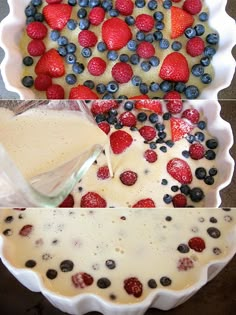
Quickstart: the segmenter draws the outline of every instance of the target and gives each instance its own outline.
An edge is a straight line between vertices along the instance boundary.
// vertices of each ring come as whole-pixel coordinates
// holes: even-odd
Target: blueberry
[[[65,57],[67,55],[67,51],[65,46],[59,46],[58,48],[58,52],[61,56]]]
[[[136,7],[141,8],[143,8],[144,7],[146,3],[145,4],[145,0],[135,0],[135,3]]]
[[[66,46],[68,43],[68,38],[65,36],[60,36],[57,41],[58,45],[62,46]]]
[[[67,52],[70,53],[74,53],[75,52],[77,48],[75,44],[73,43],[69,43],[66,47]]]
[[[190,249],[189,248],[187,244],[182,244],[184,243],[180,244],[177,248],[177,250],[181,253],[188,253]]]
[[[107,86],[107,91],[111,93],[114,93],[118,91],[119,87],[118,83],[114,81],[112,81],[108,83]]]
[[[165,139],[167,135],[166,132],[162,131],[159,131],[158,133],[158,137],[163,140],[164,139]]]
[[[97,83],[96,90],[99,94],[104,94],[105,93],[107,89],[105,84],[101,83],[99,83],[98,85]]]
[[[140,59],[140,57],[136,54],[132,54],[130,57],[130,63],[134,65],[137,65],[139,63]]]
[[[103,52],[106,51],[107,47],[105,43],[104,42],[100,42],[97,44],[97,48],[99,52]]]
[[[163,198],[163,200],[166,204],[170,204],[172,202],[172,198],[169,194],[165,194]]]
[[[170,44],[168,40],[166,39],[161,39],[159,43],[160,48],[163,49],[167,49],[168,48]]]
[[[221,234],[220,230],[215,227],[209,227],[207,230],[208,235],[211,237],[216,239],[220,237],[221,235]]]
[[[208,17],[208,13],[205,12],[201,12],[199,15],[199,20],[203,22],[207,21],[209,16]]]
[[[5,218],[4,222],[7,223],[11,223],[14,219],[14,217],[13,216],[9,216]]]
[[[105,264],[108,269],[112,269],[111,270],[116,268],[116,264],[114,260],[110,259],[106,261]]]
[[[77,15],[80,19],[84,19],[87,15],[87,10],[83,8],[80,8],[77,13]]]
[[[69,64],[74,64],[76,61],[76,56],[74,54],[70,53],[66,55],[66,62]]]
[[[190,39],[195,37],[196,35],[196,30],[194,28],[190,27],[188,27],[185,31],[185,36]]]
[[[144,41],[145,37],[145,33],[141,31],[138,31],[136,34],[136,39],[139,41]]]
[[[155,40],[158,41],[162,40],[163,39],[163,35],[161,31],[155,31],[153,34]]]
[[[130,111],[133,110],[134,106],[134,102],[132,101],[126,101],[124,104],[124,108],[126,111]]]
[[[42,13],[38,12],[34,15],[34,17],[35,21],[42,22],[44,21],[44,15]]]
[[[60,266],[60,270],[63,272],[68,272],[72,271],[74,267],[74,263],[70,260],[65,260],[61,262]]]
[[[153,92],[157,92],[159,89],[159,84],[156,82],[152,82],[149,87],[149,90]]]
[[[25,9],[25,13],[26,17],[32,17],[36,14],[37,10],[34,5],[28,5]]]
[[[168,92],[168,91],[172,90],[172,86],[173,88],[172,83],[173,82],[167,81],[162,81],[160,85],[160,89],[164,92]]]
[[[137,42],[134,40],[130,40],[127,44],[127,48],[131,51],[135,51],[137,48]]]
[[[113,6],[112,1],[113,0],[104,0],[102,3],[102,8],[106,11],[107,11],[111,10]]]
[[[67,84],[72,85],[73,85],[77,82],[77,78],[75,74],[69,74],[67,75],[66,75],[65,79]]]
[[[151,64],[147,61],[142,61],[141,64],[141,68],[144,72],[148,72],[151,68]]]
[[[189,186],[185,184],[184,184],[182,185],[181,185],[180,189],[181,193],[183,193],[185,195],[189,195],[189,194],[191,190]]]
[[[125,18],[125,22],[128,23],[126,24],[130,26],[135,24],[135,20],[133,16],[126,16]]]
[[[213,185],[214,183],[214,178],[211,176],[206,176],[204,179],[205,184],[209,185]]]
[[[100,0],[89,0],[89,7],[91,7],[92,8],[100,5]]]
[[[181,42],[177,41],[174,41],[171,46],[171,48],[175,51],[179,51],[182,47],[182,46]]]
[[[58,273],[56,270],[52,269],[48,269],[46,273],[47,278],[51,280],[55,279],[57,277]]]
[[[148,9],[153,10],[155,10],[156,9],[158,5],[156,0],[150,0],[147,5]]]
[[[198,177],[196,178],[201,180],[204,179],[206,177],[207,173],[205,168],[203,167],[198,167],[195,171],[195,176]]]
[[[135,76],[132,77],[131,81],[134,86],[139,86],[140,85],[142,81],[141,77],[135,75]]]
[[[150,149],[155,150],[157,148],[157,144],[154,142],[153,142],[149,143],[149,145]]]
[[[204,73],[204,67],[200,64],[196,64],[192,67],[191,71],[194,76],[199,77],[203,75]]]
[[[96,122],[99,123],[106,120],[106,116],[103,114],[97,114],[95,118]]]
[[[26,21],[26,25],[27,25],[35,21],[34,17],[32,16],[28,17],[27,17]]]
[[[189,155],[189,151],[186,150],[182,151],[182,153],[183,157],[188,158],[189,158],[190,154]]]
[[[160,11],[156,11],[153,15],[154,19],[157,21],[162,21],[164,18],[164,14]]]
[[[158,115],[155,113],[153,113],[149,115],[149,121],[154,124],[155,123],[159,122],[158,121]]]
[[[172,1],[170,0],[164,0],[163,3],[163,7],[166,9],[170,9],[172,5]]]
[[[174,185],[171,187],[171,191],[176,192],[179,190],[179,187],[175,185]]]
[[[149,33],[151,34],[146,34],[145,37],[145,41],[151,43],[154,41],[154,37],[153,34]]]
[[[211,150],[207,150],[205,153],[205,158],[208,160],[214,160],[216,156],[216,153],[215,152]]]
[[[193,143],[195,140],[195,136],[190,134],[187,134],[186,139],[189,143]]]
[[[144,112],[139,112],[137,116],[137,120],[141,122],[145,122],[147,119],[147,114]]]
[[[34,82],[34,80],[32,76],[25,76],[24,78],[23,76],[22,83],[24,86],[29,88],[33,86]]]
[[[163,30],[165,26],[163,22],[161,21],[156,21],[155,25],[155,29],[159,31]]]
[[[98,278],[97,285],[100,289],[104,289],[108,288],[111,284],[111,281],[107,278],[104,277],[99,279]]]
[[[114,50],[109,50],[107,54],[107,56],[108,60],[115,61],[118,57],[118,53]]]
[[[205,29],[204,25],[200,24],[198,24],[194,26],[195,32],[196,30],[196,35],[199,36],[203,35],[205,31]]]
[[[210,33],[212,34],[208,34],[206,38],[207,43],[211,44],[213,45],[218,44],[219,40],[219,35],[215,33]]]
[[[50,36],[51,40],[56,41],[58,40],[60,36],[60,32],[56,30],[52,30],[50,33]]]
[[[77,26],[77,22],[75,20],[71,19],[67,22],[67,28],[70,30],[75,30]]]
[[[153,289],[157,288],[157,283],[155,279],[151,279],[147,281],[149,282],[147,284],[149,288]]]
[[[119,15],[119,11],[115,9],[111,9],[109,12],[109,15],[112,17],[117,17]]]
[[[149,59],[149,64],[150,62],[151,66],[156,67],[159,65],[160,61],[158,57],[154,56],[153,56]]]
[[[195,140],[198,141],[203,142],[205,138],[205,137],[204,133],[200,132],[197,132],[193,135],[195,136]]]
[[[167,112],[163,114],[163,120],[169,120],[171,118],[171,114],[168,112]]]
[[[121,54],[119,58],[120,61],[123,62],[128,62],[129,60],[129,56],[126,54]]]
[[[72,6],[75,6],[77,4],[77,0],[68,0],[68,4]]]
[[[30,268],[34,268],[36,265],[36,261],[34,260],[28,260],[27,262],[26,260],[25,267]]]
[[[84,18],[82,19],[80,19],[79,24],[80,31],[81,30],[87,30],[89,28],[90,24],[89,20]]]
[[[87,58],[91,57],[92,53],[92,52],[90,48],[83,48],[81,52],[81,53],[83,57]]]
[[[210,74],[206,73],[202,75],[201,78],[200,77],[202,83],[205,84],[210,84],[212,82],[212,78]]]
[[[218,141],[215,139],[208,139],[206,142],[206,146],[210,149],[216,149],[218,146]]]
[[[211,58],[215,55],[216,51],[216,50],[215,48],[210,46],[206,46],[204,50],[204,56]]]
[[[199,202],[205,197],[203,192],[201,188],[196,187],[190,190],[190,194],[189,194],[192,201],[195,202]]]
[[[72,67],[73,72],[77,74],[79,74],[83,73],[84,69],[84,65],[81,63],[77,63],[79,62],[75,63],[74,63]]]
[[[91,89],[93,89],[95,86],[94,82],[91,80],[87,80],[82,84],[85,86]]]
[[[165,125],[160,123],[157,123],[155,126],[155,127],[158,131],[162,131],[165,130]]]
[[[206,57],[202,57],[200,61],[201,65],[205,67],[210,65],[210,61],[211,62],[209,57],[205,56]]]
[[[197,123],[198,128],[202,130],[204,130],[206,127],[206,122],[201,120]]]
[[[144,95],[148,93],[148,85],[147,84],[142,82],[139,86],[139,90],[141,94],[145,94]]]
[[[117,123],[117,119],[116,116],[112,115],[109,115],[107,119],[107,121],[108,123],[113,125]],[[112,95],[110,94],[111,97],[109,98],[105,98],[108,99],[112,99]],[[106,94],[109,96],[109,93]]]
[[[82,7],[87,7],[89,4],[89,0],[78,0],[78,4]]]
[[[186,89],[186,85],[182,82],[177,82],[174,87],[175,91],[180,92],[178,93],[183,93]]]
[[[209,170],[209,174],[210,176],[214,176],[217,175],[218,171],[217,169],[213,167],[214,168],[210,168]]]
[[[167,140],[166,143],[167,146],[171,148],[172,147],[174,146],[174,142],[171,140]]]
[[[162,179],[161,184],[163,185],[167,185],[168,183],[169,182],[165,179]]]
[[[185,95],[187,99],[196,99],[199,95],[200,93],[198,88],[194,85],[189,85],[184,91]]]
[[[28,56],[27,56],[23,58],[23,63],[25,66],[29,66],[33,65],[34,61],[32,57]]]
[[[42,4],[42,0],[31,0],[31,4],[35,6],[40,6]]]

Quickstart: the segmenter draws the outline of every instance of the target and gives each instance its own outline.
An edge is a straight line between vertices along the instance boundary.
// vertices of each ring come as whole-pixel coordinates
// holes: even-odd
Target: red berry
[[[72,10],[72,6],[62,3],[57,3],[55,4],[51,4],[47,5],[44,7],[42,12],[44,16],[45,20],[50,27],[52,29],[61,31],[67,24],[71,16]]]
[[[127,112],[123,112],[119,117],[119,120],[122,125],[125,126],[130,127],[135,126],[137,121],[136,118],[136,117],[132,112],[126,111]]]
[[[39,91],[46,91],[52,84],[52,78],[49,76],[45,74],[40,74],[35,78],[34,85],[35,89]]]
[[[91,24],[97,26],[103,22],[105,15],[105,10],[103,8],[99,7],[94,7],[94,9],[93,7],[89,13],[88,18],[88,19]]]
[[[43,41],[42,40],[34,39],[31,41],[30,41],[27,47],[28,52],[30,56],[40,56],[44,54],[45,53],[46,47]]]
[[[135,24],[138,29],[145,32],[148,32],[152,30],[154,26],[155,22],[154,18],[150,15],[146,14],[141,14],[136,17]]]
[[[188,257],[182,257],[184,258],[180,258],[177,264],[177,267],[179,271],[186,271],[190,269],[194,268],[194,262]]]
[[[177,141],[185,137],[188,133],[192,131],[193,127],[187,122],[181,118],[172,118],[174,117],[170,118],[170,125],[171,129],[172,141],[176,142]]]
[[[130,81],[133,75],[133,71],[131,66],[129,64],[122,62],[117,62],[112,68],[112,77],[119,83],[126,83]]]
[[[158,158],[157,153],[153,150],[149,149],[144,152],[144,157],[146,160],[147,161],[150,163],[154,163],[157,159]]]
[[[187,28],[192,26],[194,22],[194,20],[193,16],[184,10],[178,7],[174,6],[172,6],[171,9],[171,38],[174,39],[184,34],[184,33]]]
[[[205,46],[203,39],[199,37],[196,37],[189,39],[186,45],[186,50],[189,55],[193,57],[199,56],[200,55],[204,52]]]
[[[61,208],[73,208],[74,204],[74,199],[72,195],[70,193],[66,198],[59,206]]]
[[[147,42],[141,42],[138,46],[136,51],[139,56],[139,57],[147,59],[150,58],[155,55],[155,49],[153,45],[151,43]]]
[[[184,118],[188,119],[191,123],[196,124],[198,123],[200,115],[198,111],[199,110],[197,110],[193,108],[194,109],[187,109],[184,111],[183,112],[181,117]]]
[[[127,293],[134,296],[135,297],[139,298],[142,294],[143,285],[142,284],[139,280],[139,279],[135,277],[131,277],[124,280],[124,288]]]
[[[64,99],[65,95],[65,93],[64,89],[61,85],[57,84],[53,84],[49,87],[48,88],[46,92],[47,99]]]
[[[178,195],[177,193],[174,197],[173,195],[172,202],[174,207],[177,208],[181,208],[186,207],[187,203],[187,199],[185,195],[180,193]]]
[[[138,100],[135,102],[135,107],[136,109],[147,110],[154,112],[158,114],[162,114],[162,105],[160,101],[158,100],[151,100],[147,98],[148,99],[142,99],[146,95],[144,95],[139,98],[139,97],[132,98],[134,99]]]
[[[181,159],[177,158],[172,158],[167,164],[167,172],[175,179],[182,184],[190,184],[192,181],[192,174],[191,169],[187,162]]]
[[[154,208],[156,207],[154,201],[152,199],[148,198],[144,199],[142,199],[137,202],[137,203],[132,206],[132,208]]]
[[[46,26],[43,23],[36,21],[29,23],[26,28],[27,35],[31,38],[34,39],[44,39],[46,36],[48,31]]]
[[[155,128],[150,126],[144,126],[139,129],[140,136],[141,135],[146,141],[150,141],[153,140],[156,136],[157,133]]]
[[[189,150],[190,157],[195,160],[198,160],[203,158],[205,154],[205,150],[204,146],[200,143],[193,143],[195,144],[191,144]]]
[[[104,133],[109,134],[110,130],[110,126],[109,123],[104,121],[105,122],[100,122],[98,125],[98,126]]]
[[[202,3],[201,0],[185,0],[185,2],[183,4],[183,9],[189,13],[193,15],[197,14],[201,11],[202,7]]]
[[[27,236],[32,232],[33,228],[33,226],[31,225],[27,225],[23,226],[19,232],[19,235],[23,236]]]
[[[89,192],[82,196],[80,204],[81,209],[82,208],[105,208],[107,205],[106,200],[101,197],[100,195],[95,192]]]
[[[71,88],[69,96],[69,99],[74,99],[91,100],[98,99],[98,97],[96,93],[91,90],[91,89],[86,86],[82,85],[79,85],[76,87]]]
[[[179,93],[175,91],[169,91],[171,92],[167,92],[164,96],[164,99],[168,101],[166,105],[168,110],[171,114],[176,114],[181,112],[183,107],[183,103],[182,102],[180,93]]]
[[[125,0],[116,0],[115,3],[115,9],[121,13],[122,15],[126,16],[131,15],[133,11],[134,5],[133,1],[129,0],[123,1]]]
[[[84,272],[80,272],[78,273],[77,273],[71,277],[73,284],[76,288],[81,288],[81,289],[86,287],[92,285],[94,281],[93,277],[91,275]]]
[[[88,63],[87,67],[90,74],[94,75],[95,76],[99,76],[103,74],[105,72],[106,68],[106,63],[102,58],[98,57],[93,57]]]
[[[64,62],[63,58],[60,56],[56,49],[50,49],[40,57],[35,67],[35,72],[37,75],[40,74],[46,74],[54,78],[62,77],[65,73],[65,69]]]
[[[117,102],[114,100],[100,100],[98,101],[93,101],[92,105],[91,106],[91,112],[94,114],[92,115],[105,114],[108,112],[112,109],[117,108],[118,106]]]
[[[116,130],[118,131],[114,131],[110,136],[110,143],[112,150],[114,154],[118,154],[122,153],[132,144],[133,140],[132,136],[128,133],[122,130]]]
[[[120,177],[119,177],[122,183],[127,186],[131,186],[135,184],[138,178],[137,172],[136,174],[135,172],[128,170],[130,171],[126,171],[122,173],[121,173]]]
[[[96,44],[98,39],[95,33],[89,30],[83,30],[79,33],[78,38],[78,40],[79,44],[83,47],[94,47]]]
[[[49,4],[61,3],[63,1],[61,0],[47,0],[45,1]]]
[[[189,240],[188,245],[189,247],[197,252],[202,252],[206,247],[205,242],[202,238],[198,237],[194,237]]]
[[[108,166],[102,166],[101,168],[100,166],[97,172],[97,177],[100,179],[105,180],[103,179],[108,179],[110,176],[110,174]]]

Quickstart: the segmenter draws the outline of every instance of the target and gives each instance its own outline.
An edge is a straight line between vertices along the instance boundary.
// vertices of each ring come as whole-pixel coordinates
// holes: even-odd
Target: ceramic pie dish
[[[9,0],[10,13],[1,23],[0,34],[1,46],[5,52],[5,57],[1,66],[2,74],[7,90],[17,92],[21,99],[25,99],[46,98],[45,93],[37,91],[33,89],[26,88],[21,84],[23,70],[22,65],[23,56],[22,51],[28,44],[24,44],[22,49],[19,48],[23,31],[26,27],[24,9],[29,4],[29,0],[14,1]],[[214,73],[212,82],[209,84],[204,84],[199,88],[201,92],[199,97],[203,99],[217,99],[217,93],[230,85],[235,69],[235,61],[231,53],[232,49],[236,42],[236,32],[235,23],[233,19],[227,15],[225,8],[227,1],[217,0],[213,2],[209,0],[205,0],[204,5],[209,9],[209,19],[207,23],[212,31],[219,34],[219,43],[217,48],[217,52],[212,59],[211,65]],[[65,88],[65,98],[73,97],[68,90],[72,87],[83,84],[87,80],[96,78],[88,74],[86,69],[82,82],[78,79],[78,83]],[[143,78],[148,79],[149,72],[142,71]],[[65,77],[58,83],[65,87]],[[88,100],[96,97],[88,94],[88,95]],[[136,92],[133,96],[137,96],[141,92]],[[180,5],[179,3],[174,3],[174,7]],[[78,98],[77,91],[73,95]],[[116,93],[114,98],[118,98],[119,95]],[[134,74],[142,74],[138,71]],[[103,94],[97,96],[102,98]],[[108,64],[113,63],[108,60]],[[152,98],[156,93],[152,93]],[[182,98],[185,98],[184,93]]]
[[[143,314],[150,307],[168,310],[183,303],[193,295],[209,281],[213,279],[232,258],[236,252],[236,209],[225,208],[221,209],[170,209],[130,210],[122,209],[118,211],[101,209],[52,209],[29,209],[24,210],[2,209],[0,215],[0,255],[3,262],[12,274],[24,285],[32,291],[41,292],[53,305],[61,310],[70,314],[82,315],[90,311],[98,311],[104,314]],[[137,234],[144,236],[137,240]]]

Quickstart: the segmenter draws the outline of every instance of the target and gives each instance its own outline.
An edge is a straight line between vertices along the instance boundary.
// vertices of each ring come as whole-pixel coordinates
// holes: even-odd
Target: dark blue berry
[[[44,15],[42,13],[38,12],[34,15],[34,17],[35,21],[42,22],[44,21]]]
[[[210,46],[206,46],[204,50],[204,56],[211,58],[215,55],[216,51],[216,49],[214,47]]]
[[[98,124],[99,123],[106,120],[106,116],[103,114],[97,114],[95,118],[95,120]]]
[[[189,151],[186,150],[182,151],[182,153],[183,157],[188,158],[189,158],[190,154],[189,155]]]
[[[166,153],[167,151],[167,147],[165,146],[161,146],[160,149],[163,153]]]
[[[107,56],[108,60],[115,61],[118,57],[118,53],[114,50],[109,50],[107,54]]]
[[[102,3],[102,8],[106,11],[107,11],[111,10],[113,6],[112,1],[113,0],[104,0]]]
[[[167,185],[168,183],[169,182],[165,179],[162,179],[161,184],[163,185]]]
[[[66,55],[66,62],[69,64],[74,64],[76,61],[76,56],[74,54],[70,53]]]
[[[134,65],[137,65],[139,63],[140,59],[140,57],[136,54],[132,54],[130,57],[130,63]]]
[[[58,48],[58,52],[61,56],[65,57],[67,55],[67,51],[65,46],[59,46]]]
[[[77,13],[77,16],[81,19],[85,18],[87,15],[87,10],[83,8],[80,8]]]
[[[135,76],[132,77],[131,81],[134,86],[139,86],[140,85],[142,81],[141,77],[135,75]]]
[[[191,85],[187,87],[186,88],[184,91],[185,95],[187,99],[196,99],[199,95],[200,93],[198,88],[194,85]]]
[[[165,26],[163,22],[161,21],[156,21],[155,25],[155,29],[159,31],[163,30]]]
[[[107,89],[105,84],[101,83],[99,83],[98,85],[97,83],[96,90],[99,94],[104,94],[105,93]]]
[[[100,5],[100,0],[89,0],[89,7],[91,7],[92,8]]]
[[[77,4],[77,0],[68,0],[68,4],[72,6],[75,6]]]
[[[150,62],[151,66],[156,67],[159,65],[160,61],[158,57],[154,56],[153,56],[149,59],[149,64]]]
[[[137,120],[141,122],[145,122],[147,119],[148,118],[146,113],[144,112],[139,112],[137,116]]]
[[[115,9],[111,9],[109,12],[109,15],[112,17],[117,17],[119,15],[119,11]]]
[[[139,41],[144,41],[145,39],[145,33],[141,31],[138,31],[136,34],[136,39]]]
[[[195,37],[196,35],[196,30],[194,28],[190,27],[186,29],[185,32],[185,36],[190,39]]]
[[[56,41],[58,40],[60,36],[60,32],[56,30],[52,30],[50,33],[50,36],[51,40]]]
[[[105,43],[104,42],[100,42],[97,44],[97,48],[99,52],[103,52],[107,50],[107,47]]]
[[[164,139],[165,139],[167,135],[166,132],[162,131],[159,131],[158,133],[158,137],[163,140]]]
[[[206,38],[207,43],[215,45],[216,44],[218,44],[219,40],[219,35],[215,33],[210,33],[212,34],[208,34]]]
[[[95,86],[94,82],[91,80],[87,80],[82,84],[85,86],[91,89],[93,89]]]
[[[68,272],[72,271],[74,267],[74,263],[70,260],[65,260],[61,262],[60,266],[60,270],[63,272]]]
[[[147,5],[150,10],[155,10],[156,9],[158,5],[156,0],[150,0]]]
[[[170,204],[172,202],[172,198],[169,194],[165,194],[163,198],[163,200],[166,204]]]
[[[73,72],[77,74],[79,74],[83,73],[84,69],[84,65],[81,63],[74,63],[72,67]]]
[[[164,0],[163,3],[163,7],[166,9],[170,9],[172,5],[172,1],[170,0]]]
[[[78,4],[82,7],[87,7],[89,4],[89,0],[78,0]]]
[[[68,43],[68,38],[65,36],[60,36],[57,41],[58,45],[62,46],[66,46]]]
[[[217,169],[213,167],[214,168],[209,169],[209,175],[211,176],[213,176],[217,175],[218,171]]]
[[[214,178],[211,176],[206,176],[204,179],[205,184],[209,185],[213,185],[214,183]]]
[[[154,19],[158,21],[162,21],[164,18],[164,14],[160,11],[156,11],[153,15]]]
[[[135,3],[136,7],[141,8],[143,8],[144,7],[146,3],[145,4],[145,0],[135,0]]]
[[[91,49],[86,47],[84,47],[81,52],[81,53],[83,57],[87,58],[91,57],[92,53]]]
[[[171,140],[167,140],[166,143],[167,146],[171,148],[172,147],[174,146],[174,142]]]
[[[31,0],[31,4],[35,6],[40,6],[42,4],[42,0]]]
[[[171,187],[171,191],[176,192],[179,190],[179,187],[175,185],[174,185]]]
[[[199,36],[203,35],[205,31],[205,29],[204,25],[200,24],[198,24],[194,26],[195,32],[196,30],[196,35]]]
[[[204,193],[201,188],[196,187],[192,189],[191,189],[189,194],[192,201],[195,202],[199,202],[205,197],[204,194]]]
[[[214,160],[216,156],[216,153],[215,152],[211,150],[207,150],[205,153],[205,158],[208,160]]]
[[[189,143],[193,143],[195,140],[195,136],[190,134],[187,134],[186,139]]]
[[[154,41],[154,37],[153,34],[146,34],[145,37],[145,41],[151,43]]]
[[[127,48],[131,51],[135,51],[137,48],[137,42],[134,40],[130,40],[127,44]]]
[[[123,62],[128,62],[129,60],[129,56],[126,54],[121,54],[119,58],[120,61]]]
[[[139,90],[141,94],[145,94],[144,95],[148,93],[148,85],[147,84],[142,82],[139,86]]]
[[[69,74],[67,75],[66,75],[65,79],[67,84],[72,85],[73,85],[77,82],[77,78],[75,74]]]
[[[25,13],[26,17],[32,17],[36,14],[37,10],[34,5],[28,5],[25,9]]]
[[[151,64],[147,61],[142,61],[141,64],[141,68],[144,72],[148,72],[151,68]]]
[[[126,24],[130,26],[135,24],[135,20],[133,16],[126,16],[125,18],[125,22],[128,23]]]
[[[209,227],[207,230],[208,235],[213,238],[216,239],[220,237],[221,235],[221,234],[220,230],[215,227]]]
[[[171,118],[171,114],[168,112],[167,112],[163,114],[163,120],[169,120]]]
[[[162,40],[163,38],[163,33],[160,31],[155,31],[153,34],[155,40],[158,41]]]
[[[147,284],[149,288],[153,289],[157,288],[157,283],[155,279],[152,279],[148,280]]]
[[[206,146],[210,149],[216,149],[218,146],[218,141],[215,139],[210,139],[206,141]]]
[[[66,47],[67,52],[70,53],[74,53],[75,52],[77,48],[75,44],[73,43],[69,43]]]
[[[187,244],[180,244],[177,248],[177,250],[181,253],[188,253],[190,249],[189,248]]]
[[[162,81],[160,85],[160,89],[164,92],[167,92],[173,89],[171,88],[173,87],[172,82],[168,81]]]
[[[206,169],[203,167],[198,167],[195,171],[195,175],[197,178],[201,180],[205,178],[207,174]]]
[[[159,89],[160,88],[158,83],[156,82],[152,82],[149,87],[149,90],[153,92],[157,92]]]
[[[158,115],[155,113],[153,113],[149,115],[149,121],[154,124],[155,123],[159,122],[158,121]]]
[[[203,75],[204,73],[204,67],[200,64],[196,64],[192,67],[191,71],[194,76],[199,77]]]
[[[202,83],[205,84],[210,84],[212,82],[212,78],[210,74],[206,73],[202,75],[201,78],[200,77]]]
[[[87,30],[89,28],[90,24],[89,20],[85,18],[81,19],[80,18],[79,25],[80,30]]]
[[[114,81],[112,81],[108,83],[107,86],[107,91],[111,93],[114,93],[118,91],[119,87],[118,83]]]
[[[198,122],[197,125],[199,129],[204,130],[206,127],[206,122],[201,120],[201,121]]]
[[[133,110],[134,106],[134,103],[131,101],[126,101],[124,104],[124,108],[126,111],[130,111]]]
[[[203,22],[207,21],[209,16],[208,15],[206,12],[201,12],[199,15],[199,20]]]
[[[23,63],[25,66],[29,66],[33,65],[34,61],[32,57],[28,56],[27,56],[23,58]]]
[[[181,185],[180,189],[181,193],[183,193],[185,195],[189,195],[189,194],[191,190],[189,186],[185,184],[183,185]]]
[[[159,42],[159,47],[162,49],[167,49],[168,48],[170,44],[168,40],[166,39],[161,39]]]
[[[70,30],[75,30],[77,26],[77,22],[75,20],[71,19],[67,22],[67,28]]]
[[[113,94],[112,93],[108,93],[108,92],[104,94],[102,98],[102,99],[109,100],[114,99]],[[107,119],[108,123],[113,124],[115,124],[117,120],[115,122],[113,118],[114,117],[110,117]]]
[[[179,51],[182,47],[182,46],[181,42],[177,41],[174,41],[171,46],[171,48],[175,51]]]
[[[32,76],[25,76],[24,78],[23,76],[22,83],[23,85],[28,88],[32,87],[34,83],[34,80]]]
[[[35,21],[34,17],[32,16],[28,17],[27,17],[26,21],[26,25],[27,25]]]
[[[103,278],[98,279],[97,284],[98,287],[102,289],[106,289],[107,288],[111,285],[111,281],[107,278],[103,277]]]
[[[203,142],[205,140],[205,136],[204,133],[200,132],[197,132],[193,135],[195,136],[195,140],[198,141]]]
[[[211,60],[210,59],[209,57],[205,56],[206,57],[202,57],[200,61],[201,65],[205,67],[210,65]]]
[[[155,150],[157,147],[156,143],[154,142],[153,142],[149,143],[150,150],[151,149]]]

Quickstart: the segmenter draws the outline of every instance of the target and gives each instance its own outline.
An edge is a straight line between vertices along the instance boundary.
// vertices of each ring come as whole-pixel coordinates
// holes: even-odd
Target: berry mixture
[[[219,35],[208,26],[209,12],[203,0],[182,0],[178,1],[162,0],[137,0],[133,1],[109,0],[31,0],[25,9],[26,25],[23,37],[20,44],[23,55],[23,67],[22,82],[23,86],[33,89],[37,98],[59,99],[63,98],[78,99],[110,99],[151,98],[162,97],[169,91],[180,93],[182,99],[195,99],[199,97],[201,90],[211,83],[214,78],[214,72],[211,65],[212,59],[217,50]]]
[[[144,299],[155,290],[183,290],[195,285],[199,280],[204,268],[215,261],[219,261],[226,258],[234,244],[232,234],[236,227],[236,209],[225,208],[221,209],[181,209],[181,214],[175,209],[163,210],[128,210],[121,209],[117,212],[112,210],[72,209],[50,209],[46,211],[38,208],[32,209],[2,209],[0,215],[0,235],[3,239],[3,255],[12,265],[18,268],[37,272],[43,283],[47,289],[63,296],[70,297],[80,294],[89,293],[95,294],[113,303],[135,303]],[[138,240],[136,235],[143,235]]]

